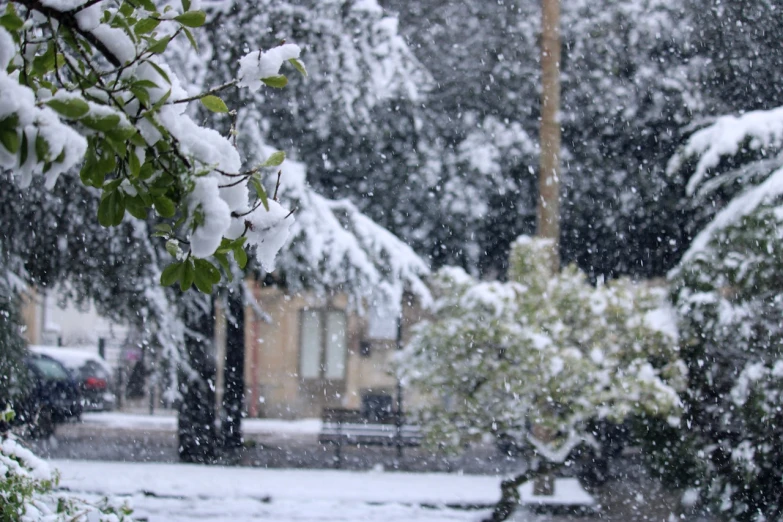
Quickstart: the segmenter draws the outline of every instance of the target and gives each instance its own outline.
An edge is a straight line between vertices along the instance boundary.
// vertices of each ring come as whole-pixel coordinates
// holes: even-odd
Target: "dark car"
[[[79,384],[85,410],[98,411],[109,410],[113,408],[115,402],[114,397],[109,388],[110,374],[101,364],[91,360],[85,363],[72,373]]]
[[[30,346],[30,352],[50,357],[61,363],[67,370],[79,386],[82,397],[82,403],[84,411],[102,411],[114,409],[116,400],[111,388],[111,370],[104,360],[96,353],[88,349],[45,346]]]
[[[16,409],[17,417],[17,422],[30,426],[33,435],[41,437],[48,437],[54,433],[56,424],[64,422],[72,418],[80,418],[82,411],[82,403],[78,386],[65,367],[53,358],[43,355],[31,353],[24,359],[31,377],[30,388],[24,399]]]

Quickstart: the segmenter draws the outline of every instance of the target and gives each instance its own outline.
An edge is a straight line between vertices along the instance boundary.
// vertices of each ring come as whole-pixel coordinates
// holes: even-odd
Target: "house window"
[[[323,379],[332,381],[344,379],[347,350],[346,331],[346,317],[344,312],[339,310],[309,310],[301,310],[300,364],[300,375],[303,380],[310,380]]]

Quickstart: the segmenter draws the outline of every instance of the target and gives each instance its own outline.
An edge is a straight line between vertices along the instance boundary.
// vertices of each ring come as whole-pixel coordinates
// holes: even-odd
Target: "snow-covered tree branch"
[[[237,63],[237,78],[193,96],[162,56],[173,39],[186,38],[195,46],[191,29],[203,25],[207,14],[191,8],[190,1],[158,10],[153,2],[22,0],[8,3],[0,22],[0,164],[23,188],[36,176],[45,176],[47,187],[52,188],[60,175],[81,164],[80,181],[102,193],[97,218],[102,226],[118,226],[127,214],[143,220],[154,210],[160,223],[158,235],[163,237],[174,260],[163,272],[161,281],[165,286],[178,282],[184,291],[194,284],[206,294],[222,279],[218,266],[229,272],[228,254],[233,254],[238,265],[245,266],[245,247],[255,244],[267,264],[283,243],[294,217],[266,194],[258,181],[264,169],[280,165],[285,154],[277,153],[255,168],[244,168],[239,154],[229,137],[195,123],[187,113],[188,104],[198,100],[205,108],[221,114],[229,109],[216,93],[235,86],[257,91],[262,86],[283,87],[287,79],[279,73],[284,62],[304,73],[297,45],[287,44],[248,53]]]

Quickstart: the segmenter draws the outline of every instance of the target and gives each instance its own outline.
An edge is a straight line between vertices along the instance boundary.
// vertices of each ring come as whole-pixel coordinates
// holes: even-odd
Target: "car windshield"
[[[69,376],[68,374],[61,364],[53,360],[44,358],[36,358],[31,360],[31,361],[34,366],[42,375],[46,380],[68,380]]]

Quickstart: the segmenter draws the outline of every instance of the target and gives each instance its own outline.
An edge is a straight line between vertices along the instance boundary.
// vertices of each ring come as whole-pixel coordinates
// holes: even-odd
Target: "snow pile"
[[[214,178],[198,178],[195,183],[195,188],[190,195],[188,204],[191,215],[201,217],[196,219],[201,222],[200,226],[196,226],[190,237],[190,249],[195,257],[207,257],[214,253],[220,244],[223,236],[231,225],[230,208],[220,197],[218,186],[218,180]]]
[[[3,514],[21,522],[69,522],[79,519],[106,522],[132,522],[130,509],[106,498],[92,502],[87,502],[69,494],[54,493],[59,481],[59,473],[53,473],[48,464],[18,442],[12,435],[0,434],[0,495]]]
[[[299,58],[301,50],[296,44],[285,44],[265,51],[257,51],[251,52],[242,58],[239,63],[240,67],[238,77],[240,87],[246,87],[252,92],[257,91],[262,86],[262,80],[279,75],[280,69],[284,62],[288,60]]]
[[[17,150],[11,151],[5,146],[0,146],[0,167],[13,172],[19,184],[24,187],[30,184],[34,176],[43,174],[45,169],[45,158],[36,158],[37,154],[27,150],[27,144],[35,144],[39,137],[48,144],[48,157],[51,162],[50,168],[46,170],[47,186],[52,187],[60,174],[68,170],[79,162],[85,153],[87,146],[86,140],[69,126],[61,122],[56,113],[48,107],[37,105],[34,92],[29,88],[19,84],[17,72],[10,76],[6,70],[13,57],[12,50],[17,47],[12,38],[4,29],[0,28],[0,123],[8,123],[15,118],[17,122],[7,128],[3,125],[2,132],[14,132]]]

